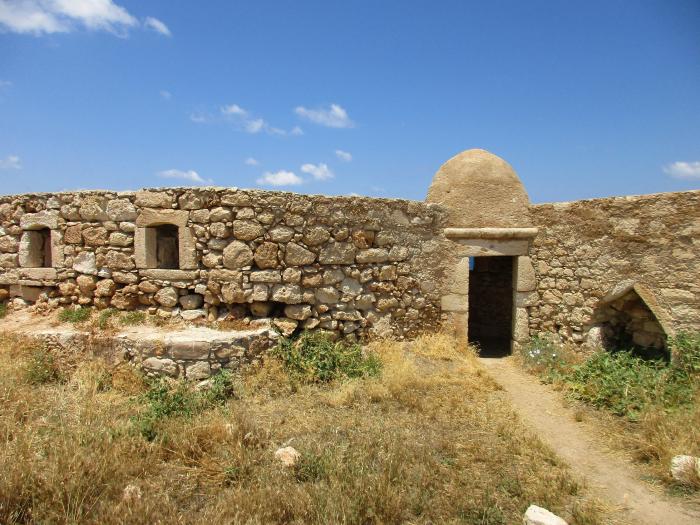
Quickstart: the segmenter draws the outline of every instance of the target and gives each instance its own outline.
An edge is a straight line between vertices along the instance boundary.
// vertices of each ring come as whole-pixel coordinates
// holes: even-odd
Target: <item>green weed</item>
[[[148,389],[142,398],[146,405],[146,411],[131,419],[141,435],[149,441],[153,441],[159,435],[159,423],[167,418],[178,417],[188,418],[203,411],[222,404],[228,399],[238,395],[239,390],[231,372],[223,371],[212,378],[210,385],[205,389],[197,390],[191,382],[183,381],[171,381],[161,378],[154,379],[149,382]]]
[[[7,314],[7,305],[5,304],[0,304],[0,319],[4,318]]]
[[[558,381],[566,386],[571,396],[599,408],[607,409],[614,414],[636,421],[644,410],[653,407],[671,411],[687,405],[692,402],[700,374],[700,335],[683,333],[668,341],[675,359],[670,364],[662,359],[654,360],[641,358],[635,349],[597,352],[582,362],[577,364],[565,350],[544,337],[534,337],[523,353],[525,367],[537,373],[546,381]]]
[[[336,379],[365,377],[378,375],[381,369],[381,362],[375,353],[364,353],[361,345],[333,341],[328,334],[321,332],[304,332],[296,340],[283,338],[272,351],[273,355],[281,359],[289,375],[294,379],[304,383],[328,382]]]
[[[87,320],[91,317],[92,313],[92,308],[64,308],[59,312],[58,317],[60,321],[64,322],[75,323],[79,323],[83,322]]]

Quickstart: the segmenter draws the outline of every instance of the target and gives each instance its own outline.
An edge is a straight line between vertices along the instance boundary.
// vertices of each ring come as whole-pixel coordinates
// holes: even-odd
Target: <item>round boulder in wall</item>
[[[448,227],[524,227],[530,224],[528,212],[529,198],[521,181],[511,166],[503,159],[487,151],[480,149],[471,149],[462,152],[445,162],[435,175],[429,189],[426,201],[443,205],[448,209]]]

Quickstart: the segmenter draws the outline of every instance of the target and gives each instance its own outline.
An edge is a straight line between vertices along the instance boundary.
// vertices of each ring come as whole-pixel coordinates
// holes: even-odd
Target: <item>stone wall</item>
[[[589,329],[606,316],[606,309],[623,309],[618,303],[638,296],[654,316],[647,325],[648,333],[638,333],[638,340],[651,341],[656,330],[653,321],[658,321],[667,336],[679,330],[700,330],[700,191],[598,199],[530,206],[531,218],[540,231],[529,250],[537,278],[537,290],[519,300],[528,307],[530,334],[541,332],[556,332],[562,339],[579,343],[596,332]]]
[[[0,299],[18,307],[30,302],[36,310],[74,305],[125,310],[143,309],[157,316],[200,322],[247,318],[272,318],[276,328],[286,335],[305,329],[325,329],[351,339],[379,336],[409,337],[447,325],[464,334],[469,316],[492,315],[469,303],[469,258],[510,257],[513,268],[512,340],[515,348],[538,332],[553,332],[564,340],[582,343],[608,333],[618,339],[627,335],[642,346],[658,346],[678,330],[700,330],[700,191],[534,205],[523,209],[521,227],[472,225],[469,217],[449,218],[446,204],[372,198],[315,196],[225,188],[171,188],[122,193],[99,191],[0,197]]]
[[[141,308],[164,317],[180,316],[189,320],[271,316],[285,335],[302,328],[331,330],[350,338],[378,335],[401,337],[440,327],[440,285],[450,264],[443,232],[446,211],[438,205],[400,200],[341,197],[310,196],[279,192],[247,191],[231,188],[169,188],[120,193],[105,191],[25,195],[0,197],[0,301],[14,297],[52,307],[77,305],[126,310]],[[180,268],[159,268],[158,226],[176,226],[179,254],[166,256]],[[168,239],[170,253],[174,240],[171,233]]]

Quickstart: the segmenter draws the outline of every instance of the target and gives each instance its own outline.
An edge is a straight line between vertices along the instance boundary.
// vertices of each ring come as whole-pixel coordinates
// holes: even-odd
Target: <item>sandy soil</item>
[[[691,508],[681,501],[674,501],[641,480],[641,473],[636,466],[608,450],[605,446],[593,422],[579,422],[575,420],[574,410],[566,406],[562,395],[525,372],[510,358],[481,358],[482,363],[494,380],[502,386],[504,394],[519,414],[524,423],[577,472],[600,497],[619,507],[621,515],[632,524],[647,525],[700,525],[700,510]]]

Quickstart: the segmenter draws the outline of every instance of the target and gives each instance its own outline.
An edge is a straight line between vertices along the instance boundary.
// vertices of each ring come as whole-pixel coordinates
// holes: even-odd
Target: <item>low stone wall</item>
[[[630,293],[637,294],[669,336],[680,330],[700,330],[700,191],[588,200],[530,206],[531,218],[540,231],[531,247],[530,253],[536,274],[537,289],[521,301],[528,307],[530,333],[547,332],[557,333],[563,340],[580,343],[585,341],[591,327],[602,318],[611,317],[603,311]],[[656,327],[650,321],[648,333],[638,333],[638,340],[658,344]],[[643,332],[644,323],[636,323]],[[642,318],[647,314],[641,311],[638,316]]]
[[[372,335],[403,337],[440,326],[440,286],[449,264],[443,232],[445,213],[441,206],[404,200],[315,196],[224,188],[171,188],[119,193],[102,191],[0,197],[0,300],[13,296],[53,307],[78,305],[129,310],[140,308],[164,317],[179,315],[186,319],[234,317],[274,317],[283,334],[303,329],[326,329],[352,339]],[[158,226],[165,224],[175,228],[177,254],[161,254],[154,238]],[[178,268],[156,268],[160,256],[177,260]]]
[[[268,320],[258,320],[247,330],[228,331],[214,330],[204,327],[197,327],[174,331],[169,333],[162,330],[134,330],[118,334],[84,332],[70,328],[56,327],[49,329],[24,331],[23,333],[51,351],[73,355],[85,352],[102,357],[111,363],[128,362],[143,369],[147,374],[194,380],[203,380],[223,369],[235,371],[259,361],[265,351],[274,345],[279,336]]]

